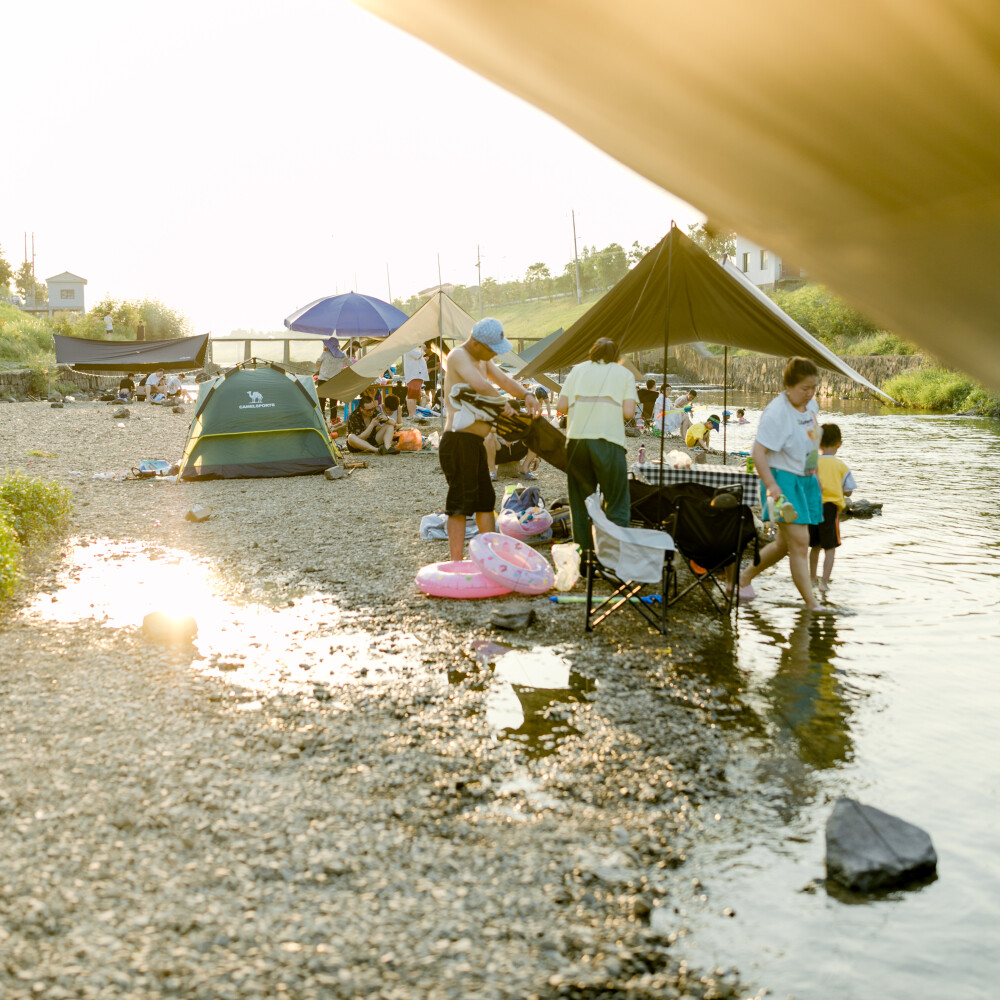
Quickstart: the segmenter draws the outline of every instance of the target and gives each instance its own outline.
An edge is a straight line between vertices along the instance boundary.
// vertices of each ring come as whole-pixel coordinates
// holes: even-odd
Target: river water
[[[1000,980],[1000,726],[1000,426],[985,420],[913,413],[860,402],[821,403],[823,419],[840,425],[844,441],[840,454],[856,474],[858,496],[885,503],[881,517],[845,521],[829,594],[838,607],[835,615],[811,616],[797,609],[786,563],[754,581],[761,597],[740,610],[736,630],[713,629],[689,669],[702,673],[708,685],[725,688],[733,750],[727,773],[735,793],[692,854],[683,874],[700,882],[676,901],[691,930],[678,946],[697,966],[736,965],[746,983],[782,998],[982,998],[995,996]],[[824,884],[824,825],[838,796],[849,795],[919,825],[931,835],[939,858],[937,879],[922,887],[865,900]],[[729,408],[748,407],[749,427],[734,430],[730,450],[748,446],[765,398],[743,395],[729,399]],[[721,412],[721,393],[703,394],[698,402]]]

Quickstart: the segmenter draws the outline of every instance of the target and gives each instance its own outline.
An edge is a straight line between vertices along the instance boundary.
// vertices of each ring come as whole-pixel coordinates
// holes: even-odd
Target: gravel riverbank
[[[94,474],[124,472],[144,458],[179,458],[190,416],[141,405],[117,422],[105,403],[23,404],[0,407],[0,463],[68,486],[76,504],[70,538],[2,620],[3,665],[0,669],[0,994],[13,998],[502,997],[742,997],[734,972],[688,970],[671,954],[683,917],[649,924],[652,910],[679,911],[685,851],[725,794],[726,733],[714,724],[720,708],[697,673],[677,669],[695,632],[723,626],[682,609],[666,642],[626,619],[585,637],[581,607],[534,600],[538,624],[507,637],[490,629],[489,610],[505,601],[437,601],[423,597],[411,582],[419,565],[446,557],[446,545],[417,538],[419,517],[442,504],[445,485],[433,455],[377,456],[346,480],[309,477],[174,485],[94,479]],[[53,614],[80,575],[72,554],[111,546],[99,587],[126,594],[138,577],[132,560],[117,557],[130,546],[155,562],[165,553],[185,552],[232,608],[250,603],[305,616],[308,625],[274,665],[275,685],[252,690],[240,681],[248,637],[203,653],[149,646],[138,625],[112,626],[96,609],[71,620]],[[487,719],[499,680],[478,642],[501,642],[526,652],[540,647],[571,662],[577,694],[540,700],[536,726],[510,735]],[[545,466],[539,484],[549,500],[565,492],[564,476]],[[214,508],[212,519],[196,525],[182,516],[195,503]],[[514,685],[528,717],[532,696]]]

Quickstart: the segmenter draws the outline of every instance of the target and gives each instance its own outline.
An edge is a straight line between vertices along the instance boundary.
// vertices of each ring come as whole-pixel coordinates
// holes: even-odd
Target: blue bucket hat
[[[487,317],[477,322],[472,329],[472,338],[498,355],[513,352],[513,345],[505,338],[502,322],[492,317]]]

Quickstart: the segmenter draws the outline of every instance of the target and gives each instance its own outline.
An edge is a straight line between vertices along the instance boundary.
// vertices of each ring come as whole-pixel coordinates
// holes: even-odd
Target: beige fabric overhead
[[[408,351],[443,336],[446,341],[465,340],[470,335],[474,320],[444,292],[439,291],[418,309],[408,320],[381,343],[336,376],[322,385],[318,391],[319,397],[346,400],[353,399],[359,392],[375,381],[394,363]]]
[[[797,355],[810,358],[822,367],[840,372],[882,396],[886,395],[804,330],[731,265],[719,265],[702,249],[675,227],[628,274],[557,339],[551,343],[526,365],[521,373],[527,377],[544,368],[563,369],[584,360],[593,343],[604,336],[617,342],[623,354],[700,341],[787,357]]]
[[[995,0],[772,0],[765,8],[723,0],[628,0],[504,0],[355,0],[364,6],[547,111],[623,162],[716,220],[782,255],[848,299],[879,324],[1000,390],[1000,4]]]
[[[352,365],[318,388],[318,395],[322,398],[349,400],[378,379],[386,370],[409,350],[440,338],[451,344],[469,339],[475,320],[444,292],[438,291],[400,327]],[[493,359],[499,364],[509,365],[519,372],[525,364],[516,353],[508,353]],[[559,392],[559,385],[542,374],[534,379],[553,391]]]

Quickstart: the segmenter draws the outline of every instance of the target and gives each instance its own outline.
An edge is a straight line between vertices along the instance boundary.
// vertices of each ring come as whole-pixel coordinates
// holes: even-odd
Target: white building
[[[799,282],[807,276],[801,269],[790,265],[783,261],[780,256],[764,248],[744,237],[736,235],[736,243],[735,262],[737,267],[741,269],[753,283],[759,287],[770,289],[783,284]]]
[[[30,297],[22,310],[33,313],[45,313],[50,317],[59,312],[85,312],[84,287],[87,283],[86,279],[67,271],[46,279],[48,303],[37,303]]]

